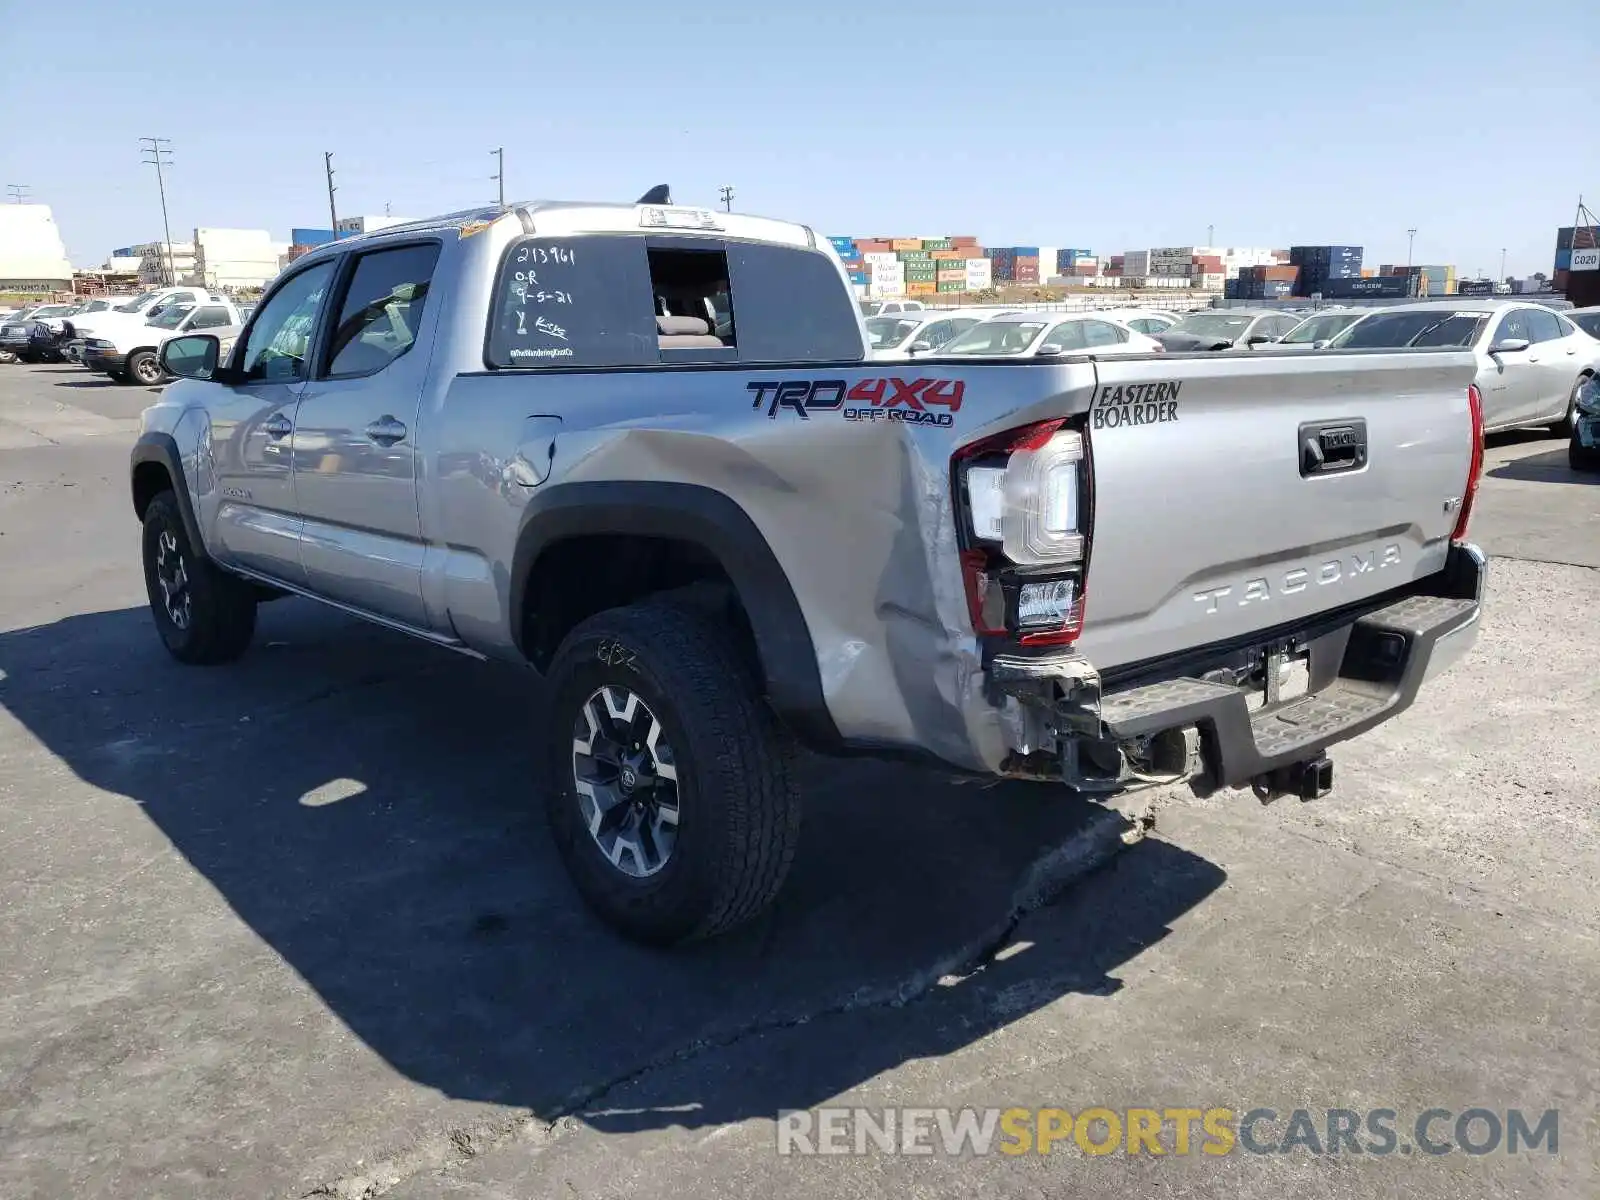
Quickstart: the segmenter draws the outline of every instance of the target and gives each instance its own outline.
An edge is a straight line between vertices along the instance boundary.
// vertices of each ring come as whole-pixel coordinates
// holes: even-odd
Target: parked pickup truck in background
[[[84,365],[121,383],[135,383],[148,386],[161,382],[163,375],[158,356],[161,346],[174,335],[205,330],[235,329],[242,323],[239,311],[227,297],[218,297],[201,302],[186,297],[171,300],[160,307],[157,314],[141,325],[127,322],[107,323],[94,335],[85,339],[81,354]]]
[[[145,414],[130,473],[154,624],[169,652],[186,663],[220,663],[245,653],[261,598],[299,592],[448,649],[530,666],[544,678],[545,779],[532,782],[578,890],[620,931],[659,944],[717,933],[761,912],[784,879],[800,829],[790,739],[824,752],[910,752],[982,775],[1051,780],[1094,794],[1153,779],[1315,797],[1332,785],[1326,749],[1395,715],[1475,640],[1486,560],[1464,537],[1481,466],[1481,411],[1471,353],[1452,349],[1309,354],[1258,352],[872,362],[844,269],[828,244],[803,225],[657,204],[517,206],[467,213],[340,240],[298,259],[275,283],[226,357],[209,334],[174,337],[162,352],[174,382]]]

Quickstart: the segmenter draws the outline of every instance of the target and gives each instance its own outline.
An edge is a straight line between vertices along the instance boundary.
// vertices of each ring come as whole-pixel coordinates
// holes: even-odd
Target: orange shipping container
[[[967,256],[963,250],[957,249],[952,249],[948,250],[938,250],[930,252],[933,259],[942,261],[957,260],[965,260]]]
[[[905,286],[907,295],[922,295],[933,294],[937,292],[937,281],[908,281]]]
[[[909,239],[894,239],[891,243],[891,247],[894,251],[917,250],[922,250],[922,241],[919,237]]]
[[[954,269],[941,269],[937,271],[936,280],[942,283],[946,282],[963,281],[967,278],[967,272],[964,263],[961,267]]]
[[[950,239],[952,247],[964,249],[977,247],[979,240],[975,237],[966,237],[953,237]]]
[[[890,241],[881,239],[857,240],[857,248],[863,253],[880,253],[891,252],[893,248]]]

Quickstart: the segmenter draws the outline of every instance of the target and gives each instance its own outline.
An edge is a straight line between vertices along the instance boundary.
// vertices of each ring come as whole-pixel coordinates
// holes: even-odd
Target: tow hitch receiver
[[[1256,777],[1252,782],[1252,791],[1265,804],[1281,796],[1290,795],[1305,801],[1319,798],[1329,793],[1333,785],[1333,764],[1326,755],[1319,755]]]

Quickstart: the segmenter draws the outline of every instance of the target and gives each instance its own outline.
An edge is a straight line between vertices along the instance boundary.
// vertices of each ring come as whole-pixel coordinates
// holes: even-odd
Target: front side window
[[[195,313],[188,325],[189,329],[200,329],[226,327],[231,323],[231,319],[226,308],[219,306],[204,306]]]
[[[1529,309],[1524,314],[1532,334],[1530,341],[1541,342],[1557,340],[1562,336],[1559,321],[1552,311],[1541,309]]]
[[[1179,334],[1189,334],[1202,338],[1214,338],[1220,340],[1233,340],[1241,336],[1248,327],[1252,318],[1248,316],[1234,316],[1223,313],[1209,312],[1188,315],[1170,327],[1168,332]]]
[[[867,320],[865,324],[870,346],[874,349],[885,349],[897,346],[917,330],[917,322],[894,316],[877,316]]]
[[[290,278],[266,300],[248,335],[240,362],[245,382],[294,382],[307,378],[309,352],[318,316],[332,279],[334,262],[324,261]]]
[[[1532,314],[1526,310],[1512,310],[1503,316],[1494,338],[1496,342],[1514,339],[1522,339],[1531,342],[1535,341],[1532,323],[1529,318]]]
[[[437,242],[374,251],[360,256],[343,295],[339,315],[330,340],[328,377],[357,376],[375,373],[405,353],[414,345],[440,249]]]
[[[1041,345],[1054,346],[1065,352],[1087,349],[1087,328],[1089,321],[1069,321],[1056,325],[1044,338]]]
[[[952,326],[952,322],[948,320],[929,322],[921,329],[917,333],[913,344],[920,343],[926,343],[931,347],[937,347],[950,339],[955,331]]]
[[[194,304],[173,304],[165,307],[159,311],[158,315],[153,316],[147,323],[151,327],[170,330],[177,329],[180,325],[195,309]]]
[[[1109,322],[1095,320],[1081,322],[1085,344],[1090,347],[1125,343],[1127,339],[1127,333]]]

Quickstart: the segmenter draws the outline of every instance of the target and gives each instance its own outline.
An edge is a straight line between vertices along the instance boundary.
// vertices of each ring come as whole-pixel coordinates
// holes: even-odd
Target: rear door
[[[416,491],[418,414],[438,307],[427,300],[442,243],[426,239],[350,255],[336,287],[328,333],[318,368],[301,395],[293,441],[295,499],[303,522],[301,552],[308,584],[317,594],[420,628],[429,626],[421,589],[423,545]]]
[[[1537,386],[1536,409],[1532,415],[1537,418],[1552,420],[1560,418],[1566,411],[1579,370],[1575,340],[1569,337],[1563,321],[1551,310],[1530,308],[1527,313],[1528,322],[1535,336],[1530,358],[1536,369]]]
[[[1402,350],[1304,355],[1134,356],[1099,359],[1088,428],[1095,497],[1082,647],[1100,669],[1248,636],[1378,595],[1442,569],[1473,454],[1467,391],[1476,365],[1470,352]],[[1324,462],[1305,451],[1309,439]]]

